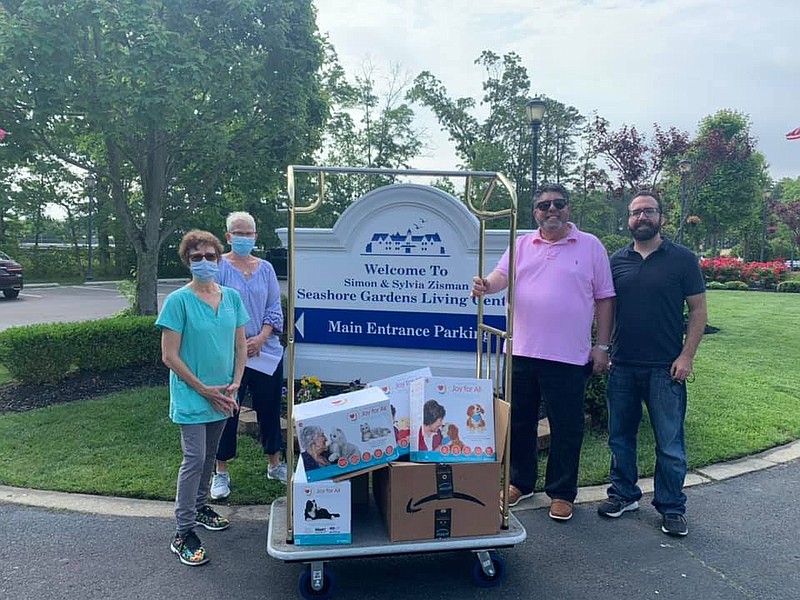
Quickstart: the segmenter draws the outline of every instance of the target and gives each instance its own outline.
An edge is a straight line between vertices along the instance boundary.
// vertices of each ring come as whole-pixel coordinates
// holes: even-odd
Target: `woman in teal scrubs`
[[[221,530],[229,527],[230,522],[206,504],[217,447],[226,421],[238,408],[236,397],[241,381],[247,356],[247,350],[244,327],[249,318],[238,292],[215,282],[223,247],[214,235],[206,231],[192,230],[183,237],[178,250],[181,260],[191,270],[192,282],[168,295],[156,323],[162,332],[162,360],[170,370],[170,418],[180,426],[183,457],[178,476],[175,510],[177,529],[170,547],[183,564],[194,566],[208,562],[207,552],[194,531],[195,524],[210,530]]]

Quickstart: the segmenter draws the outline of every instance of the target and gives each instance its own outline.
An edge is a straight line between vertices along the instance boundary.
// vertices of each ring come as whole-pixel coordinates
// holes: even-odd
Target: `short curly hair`
[[[213,234],[205,230],[194,229],[186,233],[181,240],[178,250],[178,255],[185,266],[189,267],[189,253],[203,245],[210,245],[214,247],[218,261],[224,249],[219,239]]]

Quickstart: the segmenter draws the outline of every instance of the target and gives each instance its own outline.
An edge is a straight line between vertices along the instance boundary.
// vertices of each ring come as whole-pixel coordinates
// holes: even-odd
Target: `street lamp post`
[[[93,273],[92,269],[93,259],[93,198],[97,182],[96,177],[91,173],[85,177],[84,182],[88,196],[88,228],[87,251],[87,263],[86,280],[90,282],[93,278]]]
[[[529,122],[531,126],[532,141],[531,160],[531,217],[531,229],[535,228],[536,224],[533,215],[535,196],[537,189],[538,151],[539,133],[540,127],[544,116],[546,105],[545,100],[537,97],[529,100],[526,106],[526,111]]]
[[[762,200],[763,198],[762,213],[762,231],[760,249],[760,256],[759,261],[763,263],[765,258],[765,250],[767,234],[767,221],[768,205],[771,199],[771,192],[768,190],[763,193]]]
[[[688,160],[681,160],[678,164],[678,166],[681,178],[681,194],[680,217],[680,222],[678,230],[677,240],[679,244],[683,244],[685,226],[687,215],[687,179],[692,167],[692,163]]]

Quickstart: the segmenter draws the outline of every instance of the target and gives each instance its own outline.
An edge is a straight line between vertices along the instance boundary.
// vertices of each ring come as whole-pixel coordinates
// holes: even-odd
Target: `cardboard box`
[[[373,473],[373,490],[377,505],[381,511],[391,541],[404,541],[467,536],[492,535],[498,532],[501,518],[498,506],[501,472],[501,463],[450,463],[430,464],[395,462]],[[495,400],[495,435],[498,440],[504,440],[509,421],[510,407],[507,402]],[[505,445],[501,442],[497,456],[502,460]]]
[[[352,543],[351,520],[351,486],[350,481],[335,482],[331,481],[308,482],[302,460],[299,462],[293,478],[293,514],[294,542],[298,545],[319,545],[348,544]]]
[[[389,399],[379,388],[372,387],[297,405],[294,409],[295,428],[301,451],[300,460],[304,463],[307,481],[318,481],[337,478],[344,474],[384,464],[398,458],[398,451],[392,421]]]
[[[418,379],[432,376],[430,368],[426,367],[391,377],[367,383],[367,387],[379,387],[389,398],[393,416],[395,433],[400,456],[407,456],[410,451],[410,435],[411,431],[410,410],[410,396],[409,391],[411,383]]]
[[[431,464],[396,462],[373,474],[373,486],[376,502],[381,511],[391,541],[406,541],[497,534],[501,517],[498,507],[498,495],[500,487],[500,463],[449,463]]]
[[[495,440],[495,429],[493,388],[491,380],[485,379],[441,377],[431,377],[413,381],[410,385],[410,400],[412,433],[410,457],[413,462],[497,462],[497,448]]]

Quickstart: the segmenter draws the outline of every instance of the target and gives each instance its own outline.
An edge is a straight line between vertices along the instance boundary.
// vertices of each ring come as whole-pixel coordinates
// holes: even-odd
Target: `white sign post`
[[[477,333],[477,299],[470,298],[471,280],[477,274],[479,222],[461,201],[441,190],[426,185],[396,184],[373,190],[352,204],[341,216],[332,229],[295,229],[295,375],[314,375],[327,382],[370,381],[429,366],[437,376],[469,377],[475,376]],[[486,233],[484,270],[491,271],[508,245],[508,230],[499,230]],[[505,294],[483,297],[486,323],[504,329]],[[286,228],[276,231],[285,247],[288,242]]]

